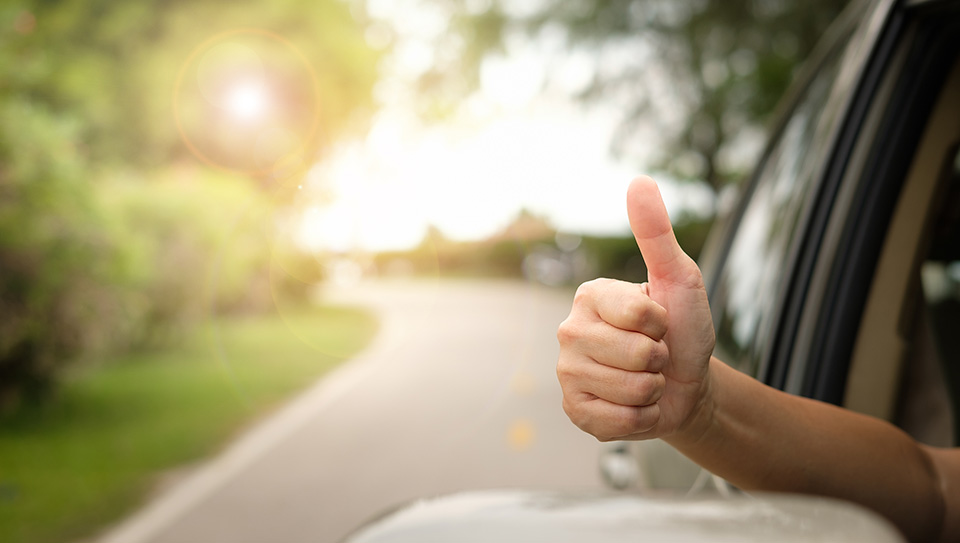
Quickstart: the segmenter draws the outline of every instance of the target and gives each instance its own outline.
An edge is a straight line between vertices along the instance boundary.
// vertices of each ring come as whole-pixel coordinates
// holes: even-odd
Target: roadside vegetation
[[[633,236],[596,236],[559,232],[544,218],[523,210],[499,233],[483,240],[468,242],[457,242],[446,239],[439,230],[433,228],[418,247],[404,251],[382,252],[371,257],[366,264],[371,273],[387,276],[406,275],[452,277],[468,277],[522,278],[551,286],[574,287],[587,280],[597,277],[606,277],[635,282],[646,281],[646,270]],[[711,220],[681,215],[674,226],[676,234],[685,250],[694,258],[699,257],[707,236]]]
[[[362,126],[371,113],[378,52],[365,43],[360,15],[340,0],[226,3],[213,1],[12,0],[0,3],[0,542],[66,541],[90,533],[142,501],[164,471],[214,452],[230,437],[360,348],[376,330],[371,316],[354,309],[312,306],[314,289],[323,280],[323,261],[298,247],[288,219],[296,214],[296,192],[311,167],[344,135]]]
[[[5,416],[0,423],[0,541],[7,543],[35,543],[78,540],[138,506],[171,468],[190,465],[218,450],[226,441],[296,391],[311,383],[366,344],[376,331],[376,323],[368,313],[352,308],[300,306],[261,315],[221,318],[204,323],[175,346],[120,355],[104,361],[104,367],[69,376],[54,399]]]

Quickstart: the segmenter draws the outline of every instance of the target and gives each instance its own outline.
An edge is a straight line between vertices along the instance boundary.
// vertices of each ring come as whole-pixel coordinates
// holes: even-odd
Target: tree
[[[82,154],[99,163],[106,161],[124,166],[161,166],[177,158],[191,158],[176,128],[170,107],[178,72],[200,47],[216,45],[216,37],[240,29],[253,29],[273,34],[297,51],[317,76],[316,82],[321,99],[314,105],[323,121],[313,152],[345,130],[359,111],[371,109],[378,53],[366,43],[361,28],[347,4],[338,0],[315,2],[304,0],[257,1],[250,2],[139,0],[124,2],[105,0],[71,0],[45,1],[14,0],[0,7],[0,26],[16,29],[3,39],[8,61],[0,88],[0,100],[15,95],[28,96],[56,113],[76,119]]]
[[[799,66],[846,2],[831,0],[556,0],[532,3],[432,0],[427,3],[453,19],[457,33],[440,36],[437,48],[451,54],[438,55],[438,62],[420,77],[420,84],[429,100],[449,101],[456,93],[476,88],[483,62],[492,56],[511,51],[521,39],[560,42],[568,53],[586,53],[592,60],[590,82],[575,93],[580,100],[614,104],[625,113],[613,142],[614,152],[630,158],[638,147],[650,148],[651,142],[636,137],[644,126],[655,122],[659,165],[681,179],[702,179],[717,191],[728,182],[739,178],[754,156],[742,149],[756,146],[765,123]]]
[[[267,58],[269,46],[285,51],[299,71],[314,75],[306,93],[321,97],[305,106],[321,122],[300,148],[303,172],[334,138],[371,108],[378,53],[368,45],[350,7],[339,0],[260,0],[238,3],[209,0],[14,0],[0,3],[0,413],[24,401],[44,397],[69,365],[162,333],[202,303],[229,309],[244,305],[243,295],[271,263],[271,249],[262,228],[273,219],[261,209],[273,200],[250,187],[264,184],[265,176],[238,173],[228,163],[216,173],[190,152],[175,120],[177,77],[205,58],[197,54],[221,43],[224,36],[260,36],[266,47],[259,57]],[[264,217],[258,224],[243,223],[237,213],[253,209]],[[204,289],[208,271],[215,268],[218,274],[214,288]],[[284,74],[284,65],[267,74]]]
[[[110,232],[96,212],[90,193],[84,186],[71,127],[36,105],[21,101],[7,101],[0,104],[0,186],[0,413],[25,400],[39,399],[47,393],[55,377],[81,354],[99,351],[116,336],[122,336],[129,321],[123,294],[127,257],[110,236]]]

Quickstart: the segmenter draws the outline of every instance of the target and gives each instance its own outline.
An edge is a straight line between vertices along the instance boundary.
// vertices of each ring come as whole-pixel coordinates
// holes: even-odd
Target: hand
[[[712,320],[700,270],[692,259],[684,253],[677,242],[656,183],[648,177],[640,177],[631,183],[627,196],[628,214],[632,231],[648,270],[648,282],[640,285],[607,279],[600,279],[585,283],[578,289],[570,315],[559,327],[558,338],[561,347],[557,370],[564,397],[563,408],[574,424],[601,440],[640,440],[673,435],[683,430],[701,411],[709,392],[709,363],[715,342]]]

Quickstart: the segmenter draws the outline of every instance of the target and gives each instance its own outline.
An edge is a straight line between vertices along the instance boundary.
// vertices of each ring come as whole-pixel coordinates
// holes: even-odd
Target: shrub
[[[96,361],[109,351],[168,343],[207,313],[254,312],[270,308],[278,295],[302,300],[318,277],[319,264],[310,256],[301,254],[289,243],[277,243],[277,209],[251,180],[203,169],[174,168],[147,176],[94,173],[78,148],[71,125],[25,99],[0,102],[0,300],[0,411],[10,410],[25,400],[40,400],[50,392],[58,377],[79,361]]]
[[[165,171],[147,178],[135,176],[117,176],[100,186],[101,200],[110,213],[118,234],[135,255],[136,283],[133,294],[139,299],[143,314],[133,341],[139,346],[163,343],[177,338],[181,329],[194,325],[201,316],[210,313],[248,312],[262,311],[271,305],[269,271],[274,232],[273,224],[276,211],[266,195],[256,189],[248,179],[203,169],[183,167]]]
[[[26,399],[39,399],[48,392],[56,374],[82,355],[108,348],[125,330],[131,308],[115,286],[128,282],[128,259],[122,247],[116,243],[99,214],[82,174],[83,164],[70,124],[26,99],[11,99],[0,102],[0,275],[0,409],[8,409]]]

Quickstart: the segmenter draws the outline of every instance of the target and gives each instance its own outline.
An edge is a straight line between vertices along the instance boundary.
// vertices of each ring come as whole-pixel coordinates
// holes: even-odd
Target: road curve
[[[554,371],[557,354],[556,327],[569,312],[571,291],[550,289],[518,281],[443,280],[398,280],[363,283],[332,289],[323,296],[326,301],[364,305],[378,313],[382,328],[372,345],[250,431],[221,453],[98,540],[102,543],[264,543],[336,542],[360,523],[411,499],[470,489],[490,488],[587,489],[601,486],[597,468],[598,443],[571,425],[560,408],[561,398]]]

